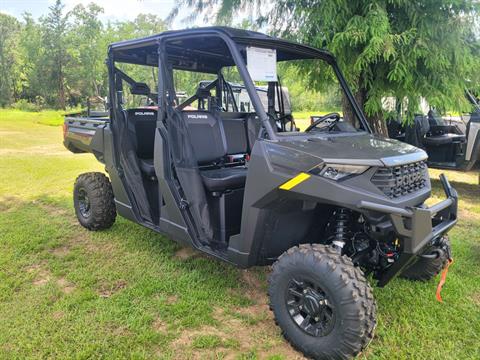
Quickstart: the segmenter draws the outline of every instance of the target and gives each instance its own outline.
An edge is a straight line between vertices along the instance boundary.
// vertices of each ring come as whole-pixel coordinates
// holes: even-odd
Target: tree
[[[65,71],[66,75],[70,99],[75,103],[88,96],[94,95],[98,96],[102,95],[106,95],[106,91],[103,79],[107,77],[104,62],[106,55],[106,48],[102,42],[103,28],[103,23],[98,19],[99,14],[103,13],[103,9],[92,2],[86,8],[80,4],[74,7],[68,16],[73,20],[67,36],[69,46],[67,50],[71,64]]]
[[[272,33],[318,47],[327,48],[335,54],[341,67],[354,91],[357,100],[363,108],[371,125],[376,132],[386,134],[386,127],[383,120],[382,97],[391,96],[407,100],[409,113],[416,112],[420,96],[425,97],[430,104],[438,107],[462,110],[466,105],[463,95],[467,79],[478,84],[480,75],[479,34],[475,30],[475,20],[480,12],[480,2],[473,0],[429,0],[418,2],[406,0],[361,1],[341,0],[281,0],[276,2],[273,9],[258,15],[257,21],[264,24],[270,23]],[[259,3],[255,0],[185,0],[179,2],[172,14],[178,13],[178,8],[184,6],[210,12],[218,9],[219,22],[240,10]],[[312,87],[316,89],[324,73],[317,69],[310,69],[306,73]]]
[[[65,13],[63,3],[58,0],[50,8],[49,13],[37,21],[28,13],[24,12],[22,22],[8,15],[0,14],[0,106],[8,106],[18,99],[23,99],[31,103],[59,108],[84,104],[87,97],[93,95],[106,96],[108,88],[107,68],[104,63],[107,53],[108,45],[112,42],[146,36],[167,30],[164,20],[155,15],[149,14],[140,14],[132,21],[119,21],[103,24],[99,18],[104,9],[93,3],[85,6],[77,5],[69,13]],[[155,67],[136,67],[120,64],[136,79],[154,85],[157,76]]]
[[[19,55],[18,64],[20,68],[20,94],[22,98],[34,103],[40,96],[43,100],[44,91],[43,89],[45,84],[42,78],[40,66],[41,62],[42,62],[44,50],[42,44],[42,38],[40,25],[36,23],[31,14],[27,12],[23,14],[23,20],[24,22],[19,36],[18,47]]]
[[[60,0],[56,0],[55,4],[49,8],[50,11],[46,17],[41,18],[42,30],[42,42],[45,52],[42,65],[43,74],[45,74],[45,80],[52,88],[56,89],[56,98],[52,98],[51,94],[46,94],[49,98],[50,102],[60,109],[65,109],[66,105],[65,78],[65,71],[69,59],[68,58],[66,38],[68,27],[68,14],[64,15],[63,12],[64,6]]]
[[[17,79],[18,72],[17,61],[18,55],[15,50],[16,49],[15,42],[17,41],[20,28],[20,24],[14,17],[1,13],[0,14],[0,106],[4,107],[10,104],[17,92]]]

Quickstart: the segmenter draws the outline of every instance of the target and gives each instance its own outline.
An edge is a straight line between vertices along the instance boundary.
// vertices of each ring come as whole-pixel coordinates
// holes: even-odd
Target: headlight
[[[321,167],[311,172],[329,179],[334,180],[339,180],[352,175],[358,175],[363,173],[370,167],[363,165],[356,165],[334,164],[326,164]]]

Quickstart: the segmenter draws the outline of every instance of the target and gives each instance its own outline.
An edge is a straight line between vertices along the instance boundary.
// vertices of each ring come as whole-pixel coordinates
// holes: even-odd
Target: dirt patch
[[[0,211],[9,211],[15,208],[17,204],[21,201],[16,197],[12,196],[3,196],[1,197],[0,198]]]
[[[160,318],[158,318],[153,321],[152,326],[153,329],[158,332],[166,333],[168,329],[167,326],[167,324]]]
[[[181,260],[188,260],[188,259],[201,256],[201,253],[197,251],[190,247],[183,247],[175,253],[174,257],[175,257]]]
[[[72,293],[76,288],[73,284],[64,278],[62,277],[57,280],[57,285],[59,286],[63,293],[68,294]]]
[[[117,326],[112,329],[111,333],[116,336],[129,336],[133,333],[132,332],[127,326]]]
[[[115,252],[118,248],[117,244],[116,244],[111,240],[103,242],[95,239],[95,240],[91,238],[88,232],[82,228],[80,228],[66,241],[66,245],[70,250],[76,248],[80,248],[91,254],[108,254],[109,256]]]
[[[103,327],[103,331],[105,332],[106,336],[112,336],[110,335],[123,337],[132,336],[132,332],[127,325],[122,324],[117,322],[109,321],[105,323]]]
[[[34,200],[33,199],[32,204],[40,207],[41,208],[50,215],[55,216],[60,216],[65,217],[71,215],[71,212],[65,209],[47,202],[40,200]]]
[[[52,254],[57,257],[64,257],[68,255],[70,251],[70,250],[69,246],[65,245],[64,245],[51,250],[51,252]]]
[[[44,201],[42,200],[35,200],[31,203],[36,206],[37,206],[51,216],[55,218],[59,218],[63,220],[71,226],[80,226],[72,211],[66,209]]]
[[[99,242],[95,242],[89,239],[85,238],[85,235],[81,236],[79,234],[79,238],[77,238],[77,240],[81,240],[84,244],[85,249],[89,252],[92,253],[100,253],[112,254],[116,248],[116,245],[110,241],[110,242],[101,243]]]
[[[177,303],[179,299],[178,296],[174,295],[170,295],[172,296],[168,296],[165,302],[167,303],[165,304],[171,305]]]
[[[122,289],[126,288],[127,284],[127,282],[126,281],[121,279],[122,280],[118,280],[112,284],[103,284],[98,291],[100,297],[107,298],[111,297],[114,294],[122,290]]]
[[[271,319],[273,322],[273,316],[269,316],[269,314],[271,314],[268,303],[266,302],[262,302],[262,303],[242,308],[237,309],[237,312],[242,315],[246,317],[247,319],[251,319],[251,321],[255,321],[255,319]]]
[[[476,292],[471,295],[471,297],[472,301],[478,306],[480,306],[480,292]]]
[[[275,325],[271,313],[264,304],[241,309],[230,309],[226,311],[221,308],[215,308],[213,312],[213,317],[218,321],[218,326],[205,326],[195,330],[187,329],[181,332],[179,337],[172,343],[172,347],[179,359],[188,359],[217,358],[221,353],[221,358],[226,359],[234,359],[238,358],[239,354],[248,352],[255,348],[259,359],[266,359],[274,355],[281,355],[288,359],[304,359],[304,357],[293,349],[280,335],[280,330]],[[220,345],[208,350],[193,349],[193,341],[199,336],[209,336],[209,335],[217,337],[221,340]],[[253,325],[248,325],[241,319],[231,314],[237,312],[242,314],[252,312],[256,315],[260,312],[269,314]],[[225,344],[234,344],[229,346]]]
[[[63,318],[64,318],[65,315],[63,311],[56,311],[52,313],[52,318],[55,320],[59,320]]]
[[[173,343],[174,347],[177,347],[174,345],[180,345],[180,347],[187,346],[191,344],[192,340],[196,337],[200,335],[204,336],[207,335],[215,335],[220,337],[224,336],[220,330],[212,326],[204,326],[200,328],[200,329],[192,331],[185,331],[181,333],[180,337],[176,339]]]
[[[471,222],[476,222],[480,221],[480,214],[476,213],[472,210],[470,206],[462,206],[464,207],[459,207],[458,212],[459,210],[459,215],[458,217],[460,222],[463,223],[466,221]]]
[[[256,304],[267,304],[268,300],[266,293],[265,285],[265,281],[261,279],[261,275],[257,270],[253,269],[249,269],[245,270],[241,270],[241,282],[244,288],[242,292],[250,299]]]
[[[40,287],[45,285],[51,280],[52,276],[50,272],[45,268],[45,264],[33,264],[26,269],[28,273],[33,274],[35,274],[35,277],[33,281],[33,285],[37,287]]]

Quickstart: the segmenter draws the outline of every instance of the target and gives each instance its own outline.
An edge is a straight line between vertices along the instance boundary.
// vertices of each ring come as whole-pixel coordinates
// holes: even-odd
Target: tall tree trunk
[[[344,93],[342,91],[342,107],[343,115],[344,119],[350,123],[357,128],[359,127],[359,120],[355,114],[351,105],[348,99]],[[366,92],[364,91],[357,91],[354,95],[356,101],[360,108],[363,109],[363,105],[365,100],[365,96]]]
[[[59,75],[58,82],[59,80],[58,87],[58,97],[59,107],[64,111],[66,107],[65,92],[64,77],[63,73],[62,62],[60,62],[59,65]]]
[[[388,137],[388,132],[386,124],[382,112],[378,112],[369,116],[365,115],[370,126],[374,133],[387,137]],[[367,99],[368,93],[366,89],[360,88],[354,95],[356,101],[359,106],[365,113],[364,108],[365,103]],[[349,105],[348,100],[344,95],[342,99],[342,104],[345,118],[349,120],[353,125],[357,126],[359,124],[354,124],[351,119],[356,119],[353,114],[353,111]]]
[[[375,133],[385,137],[388,137],[388,131],[384,117],[382,112],[378,112],[370,116],[367,116],[367,119],[372,129]]]

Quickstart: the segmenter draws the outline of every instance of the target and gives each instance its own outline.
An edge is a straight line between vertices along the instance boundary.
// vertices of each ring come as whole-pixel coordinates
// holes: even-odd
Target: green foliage
[[[339,63],[359,102],[372,122],[383,117],[382,97],[393,96],[400,99],[407,98],[409,112],[413,114],[416,110],[421,96],[434,106],[458,111],[470,109],[463,95],[466,86],[480,88],[480,31],[478,23],[480,4],[477,0],[432,0],[416,2],[405,0],[376,0],[362,1],[340,0],[279,0],[268,10],[256,13],[253,17],[260,24],[269,25],[271,33],[332,51],[337,57]],[[261,4],[256,0],[184,0],[179,2],[170,16],[176,16],[181,7],[191,7],[197,16],[207,12],[217,14],[217,22],[232,22],[233,15]],[[321,66],[313,65],[308,69],[303,66],[303,74],[307,79],[308,88],[318,91],[331,77]]]
[[[16,59],[17,55],[15,43],[18,38],[18,33],[20,28],[20,24],[14,17],[0,13],[0,106],[4,107],[14,100],[16,90],[18,85],[16,80],[16,76],[18,71],[16,64]]]
[[[40,106],[37,104],[29,102],[25,99],[20,99],[19,101],[15,102],[12,106],[12,108],[23,111],[32,112],[37,112],[41,110],[41,106]]]
[[[24,109],[39,109],[45,107],[62,108],[84,105],[87,97],[95,95],[103,97],[107,95],[108,88],[107,71],[104,61],[107,54],[108,45],[113,42],[150,35],[166,30],[164,22],[156,15],[148,14],[140,14],[132,21],[121,21],[102,23],[99,18],[104,10],[93,2],[85,6],[80,4],[67,13],[61,1],[57,0],[50,8],[49,13],[37,21],[28,13],[24,13],[21,21],[0,12],[0,107],[8,106],[17,102],[16,107]],[[139,76],[139,82],[147,78],[152,79],[152,71],[137,70],[131,67],[133,77]]]

